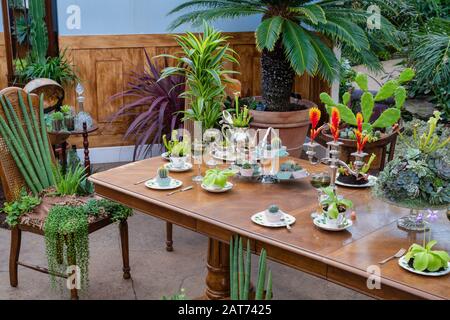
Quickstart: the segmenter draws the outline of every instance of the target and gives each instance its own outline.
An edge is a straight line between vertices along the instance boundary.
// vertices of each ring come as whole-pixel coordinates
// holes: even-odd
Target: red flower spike
[[[339,131],[340,119],[340,115],[339,110],[335,107],[332,108],[330,123],[330,129],[333,136],[335,142],[337,142],[339,138]]]
[[[356,117],[357,125],[358,130],[361,132],[363,131],[363,117],[362,113],[358,113]]]
[[[309,119],[312,126],[312,129],[316,129],[317,126],[321,118],[321,111],[316,107],[314,107],[310,109],[309,114]]]

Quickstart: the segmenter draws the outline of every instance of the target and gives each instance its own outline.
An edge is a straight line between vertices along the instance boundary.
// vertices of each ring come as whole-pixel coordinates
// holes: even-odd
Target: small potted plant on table
[[[63,126],[63,124],[64,116],[62,112],[55,112],[51,114],[52,124],[52,131],[55,132],[59,132],[62,130]]]
[[[206,170],[206,174],[203,180],[202,188],[210,192],[225,192],[232,189],[233,185],[230,181],[229,183],[227,179],[235,175],[235,171],[229,170],[211,169],[207,171]]]
[[[335,228],[339,228],[344,222],[345,224],[347,210],[353,208],[353,203],[352,201],[336,195],[332,187],[322,188],[321,190],[325,196],[325,197],[321,199],[321,203],[323,210],[323,215],[325,219],[326,225]]]
[[[74,112],[72,107],[68,105],[65,105],[61,107],[61,112],[63,113],[64,117],[64,124],[65,126],[68,131],[74,131],[75,127],[75,119]]]

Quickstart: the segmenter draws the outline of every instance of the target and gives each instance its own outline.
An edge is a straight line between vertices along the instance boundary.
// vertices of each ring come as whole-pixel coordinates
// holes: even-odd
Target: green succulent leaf
[[[356,77],[355,76],[355,81],[359,88],[364,91],[368,91],[368,79],[367,75],[362,73],[358,73]]]
[[[351,98],[351,94],[349,92],[345,92],[342,98],[343,100],[343,104],[345,105],[349,105],[350,100]]]
[[[442,262],[438,255],[437,257],[431,253],[427,253],[428,261],[428,263],[427,270],[431,272],[435,272],[442,268]]]
[[[348,209],[353,207],[353,202],[351,200],[347,199],[343,199],[341,200],[340,200],[339,204],[344,206]]]
[[[399,85],[398,81],[394,80],[390,80],[383,85],[377,94],[375,98],[376,103],[377,102],[385,100],[393,96],[395,92]]]
[[[341,119],[346,123],[355,126],[357,125],[356,117],[351,109],[347,106],[343,104],[338,104],[336,106],[340,113]]]
[[[433,246],[437,244],[437,241],[435,240],[433,240],[429,242],[428,243],[426,246],[426,250],[431,250]]]
[[[407,97],[407,93],[406,89],[402,86],[400,86],[395,90],[394,95],[394,96],[396,108],[401,109],[403,106],[405,102]]]
[[[414,262],[413,266],[415,270],[419,271],[423,271],[427,269],[428,263],[429,261],[427,252],[418,252],[414,257]]]
[[[439,257],[441,260],[443,264],[443,266],[446,266],[448,263],[450,259],[450,258],[449,254],[445,251],[432,251],[431,253]]]
[[[373,111],[374,107],[374,100],[373,96],[370,92],[366,92],[362,95],[361,100],[361,107],[362,113],[364,120],[365,123],[369,123],[372,116]]]
[[[375,128],[387,128],[392,126],[398,122],[401,116],[401,110],[400,110],[396,108],[392,108],[385,110],[380,116],[372,125]]]
[[[399,76],[398,81],[400,84],[411,81],[415,76],[415,72],[414,70],[410,68],[406,68]]]
[[[328,106],[335,106],[336,104],[328,93],[323,92],[323,93],[320,94],[320,98],[321,102],[327,105]]]
[[[339,211],[335,202],[334,202],[329,205],[327,213],[328,213],[329,217],[331,217],[333,219],[337,219],[339,215]]]

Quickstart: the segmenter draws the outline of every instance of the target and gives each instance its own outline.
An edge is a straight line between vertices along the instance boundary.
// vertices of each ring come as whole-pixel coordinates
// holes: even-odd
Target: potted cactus
[[[319,96],[321,100],[326,106],[327,111],[330,115],[333,107],[339,110],[342,120],[346,126],[340,132],[339,142],[343,142],[341,156],[341,160],[350,163],[351,159],[351,153],[355,152],[357,148],[357,138],[354,131],[358,124],[357,117],[358,113],[362,116],[362,134],[367,137],[367,144],[364,152],[376,154],[376,161],[373,161],[372,168],[384,168],[384,162],[383,150],[385,150],[390,143],[396,144],[397,131],[392,129],[398,126],[401,119],[401,110],[407,98],[407,92],[403,84],[412,80],[415,75],[414,71],[408,68],[401,73],[398,78],[386,82],[376,94],[375,96],[368,89],[368,80],[367,75],[361,73],[356,76],[355,82],[364,92],[361,97],[361,112],[355,113],[348,107],[352,95],[348,92],[343,95],[342,99],[343,103],[336,103],[327,93],[323,93]],[[378,117],[374,116],[374,108],[376,102],[384,101],[391,98],[395,101],[395,106],[384,110]],[[328,130],[321,130],[321,138],[327,142],[334,139]]]
[[[52,131],[55,132],[59,132],[62,130],[63,126],[63,124],[64,116],[62,112],[55,112],[51,114],[52,124]]]
[[[282,219],[284,215],[283,214],[280,210],[278,206],[274,205],[272,205],[265,211],[265,215],[268,222],[274,223],[278,222]]]
[[[75,119],[74,112],[72,107],[68,105],[65,105],[61,107],[61,112],[63,113],[64,117],[64,124],[65,126],[68,131],[74,131],[75,127]]]
[[[277,174],[277,178],[280,180],[289,180],[293,178],[296,179],[304,178],[306,173],[306,171],[299,165],[294,161],[288,161],[280,165],[280,170]]]
[[[159,186],[164,187],[168,186],[169,185],[171,180],[169,176],[169,170],[164,167],[160,167],[157,172],[157,175],[156,180]]]
[[[247,162],[243,164],[241,168],[240,166],[240,172],[241,176],[246,177],[252,177],[255,171],[254,166],[251,164]]]

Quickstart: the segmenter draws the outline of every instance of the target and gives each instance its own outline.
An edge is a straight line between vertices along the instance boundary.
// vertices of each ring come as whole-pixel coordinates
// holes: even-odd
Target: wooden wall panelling
[[[145,64],[144,48],[151,57],[164,53],[174,54],[180,51],[172,35],[119,35],[97,36],[63,36],[59,38],[60,49],[68,48],[69,57],[73,62],[85,88],[85,105],[86,111],[90,112],[99,123],[101,129],[90,138],[91,147],[97,147],[131,145],[132,141],[124,141],[123,137],[128,121],[121,121],[113,124],[109,124],[108,118],[121,106],[121,101],[109,102],[110,96],[127,88],[127,84],[130,79],[130,72],[142,70]],[[239,54],[240,65],[232,68],[242,73],[236,76],[242,83],[242,96],[261,95],[261,83],[260,54],[255,47],[254,33],[250,32],[242,33],[228,33],[230,46]],[[295,91],[301,93],[303,98],[312,100],[317,103],[319,94],[327,87],[318,79],[312,79],[307,75],[296,79]],[[75,88],[66,88],[66,102],[75,106]],[[79,145],[82,138],[75,138],[70,141]],[[162,67],[162,60],[153,60],[158,65]]]
[[[6,88],[8,84],[7,75],[8,73],[7,64],[6,49],[5,44],[4,33],[0,31],[0,89]]]

